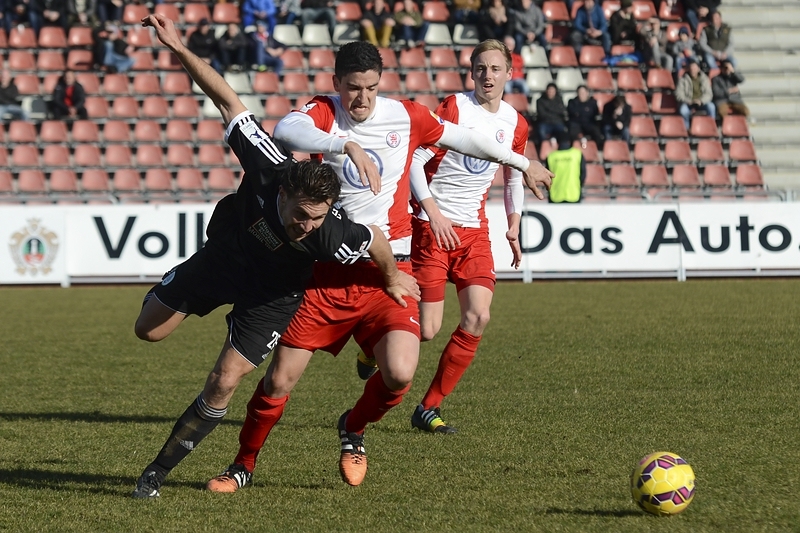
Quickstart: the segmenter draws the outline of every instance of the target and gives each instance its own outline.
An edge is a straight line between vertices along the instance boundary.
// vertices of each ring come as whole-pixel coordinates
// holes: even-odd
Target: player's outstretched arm
[[[420,291],[414,277],[398,269],[391,247],[382,230],[377,226],[372,225],[370,228],[373,234],[373,240],[368,250],[370,257],[383,274],[386,286],[385,290],[401,307],[408,307],[403,297],[410,297],[416,301],[420,301]]]
[[[236,93],[212,67],[189,50],[182,42],[171,20],[159,14],[151,14],[141,20],[143,27],[151,26],[155,29],[158,39],[175,54],[194,81],[198,84],[205,94],[209,96],[220,111],[226,126],[239,114],[247,110]]]

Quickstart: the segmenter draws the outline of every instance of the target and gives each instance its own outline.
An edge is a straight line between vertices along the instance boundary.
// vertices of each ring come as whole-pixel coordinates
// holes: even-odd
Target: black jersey
[[[334,206],[318,229],[300,241],[294,242],[288,236],[278,214],[278,196],[281,172],[285,172],[293,162],[291,154],[264,131],[251,112],[239,114],[231,123],[226,132],[226,140],[238,158],[245,172],[237,192],[224,198],[219,202],[209,223],[207,245],[222,253],[227,259],[240,263],[253,273],[249,280],[258,283],[272,294],[287,294],[302,291],[311,277],[314,261],[338,261],[345,264],[352,263],[364,254],[372,240],[372,232],[368,227],[351,221],[344,212]]]

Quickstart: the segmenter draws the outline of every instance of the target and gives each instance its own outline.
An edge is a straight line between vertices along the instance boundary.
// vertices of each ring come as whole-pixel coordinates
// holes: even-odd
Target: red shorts
[[[457,249],[448,251],[438,247],[429,222],[413,218],[413,233],[411,257],[414,275],[420,288],[422,302],[435,302],[444,300],[446,284],[448,280],[455,284],[457,291],[472,285],[484,286],[493,291],[496,281],[494,262],[487,228],[471,228],[453,227],[462,242]]]
[[[385,292],[385,281],[379,269],[372,262],[358,262],[353,265],[344,265],[334,262],[316,263],[312,282],[306,290],[303,302],[280,341],[285,346],[313,351],[322,350],[337,355],[352,336],[361,347],[371,352],[376,343],[390,331],[408,331],[420,338],[419,311],[417,302],[409,297],[405,299],[409,307],[403,308]],[[397,262],[398,269],[411,275],[411,262]]]

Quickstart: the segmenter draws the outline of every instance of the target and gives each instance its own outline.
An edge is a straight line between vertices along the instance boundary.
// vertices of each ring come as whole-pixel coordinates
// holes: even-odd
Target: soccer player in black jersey
[[[224,136],[245,170],[238,192],[223,198],[217,205],[208,226],[206,246],[172,270],[148,294],[135,326],[136,336],[151,343],[165,338],[191,313],[202,317],[223,304],[234,304],[227,317],[228,333],[217,361],[206,382],[205,387],[178,420],[159,454],[144,470],[133,493],[133,498],[155,498],[167,474],[214,429],[227,411],[227,405],[242,377],[257,367],[273,349],[300,304],[315,261],[337,261],[349,265],[367,254],[383,271],[387,291],[399,305],[406,306],[404,295],[419,300],[419,290],[413,278],[397,269],[393,253],[381,229],[355,223],[333,206],[340,193],[340,181],[330,166],[310,161],[294,162],[289,152],[271,139],[227,83],[210,66],[183,46],[171,21],[160,15],[151,15],[142,20],[144,26],[154,27],[160,41],[173,51],[196,82],[220,110],[227,129]],[[364,183],[379,188],[379,175],[369,159],[358,149],[352,155]]]

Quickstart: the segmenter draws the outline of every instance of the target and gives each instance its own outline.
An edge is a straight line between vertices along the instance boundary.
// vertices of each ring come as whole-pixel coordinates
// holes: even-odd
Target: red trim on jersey
[[[487,199],[488,199],[490,186],[485,192],[481,201],[481,204],[478,213],[478,218],[480,222],[480,227],[486,229],[488,228],[488,219],[485,214],[485,207]],[[505,168],[503,171],[505,172]]]
[[[529,131],[528,122],[521,114],[517,113],[517,125],[514,132],[514,140],[512,150],[516,153],[523,155],[525,155],[525,150],[528,139]]]
[[[455,95],[449,95],[440,104],[435,113],[441,118],[455,124],[459,124],[459,111]],[[425,166],[426,175],[428,183],[430,183],[447,151],[446,149],[440,148],[433,148],[435,155]]]
[[[335,106],[333,102],[328,96],[317,95],[305,105],[303,109],[297,110],[293,110],[292,112],[302,113],[312,118],[316,127],[326,132],[330,133],[335,119]],[[310,106],[308,110],[303,110]]]

